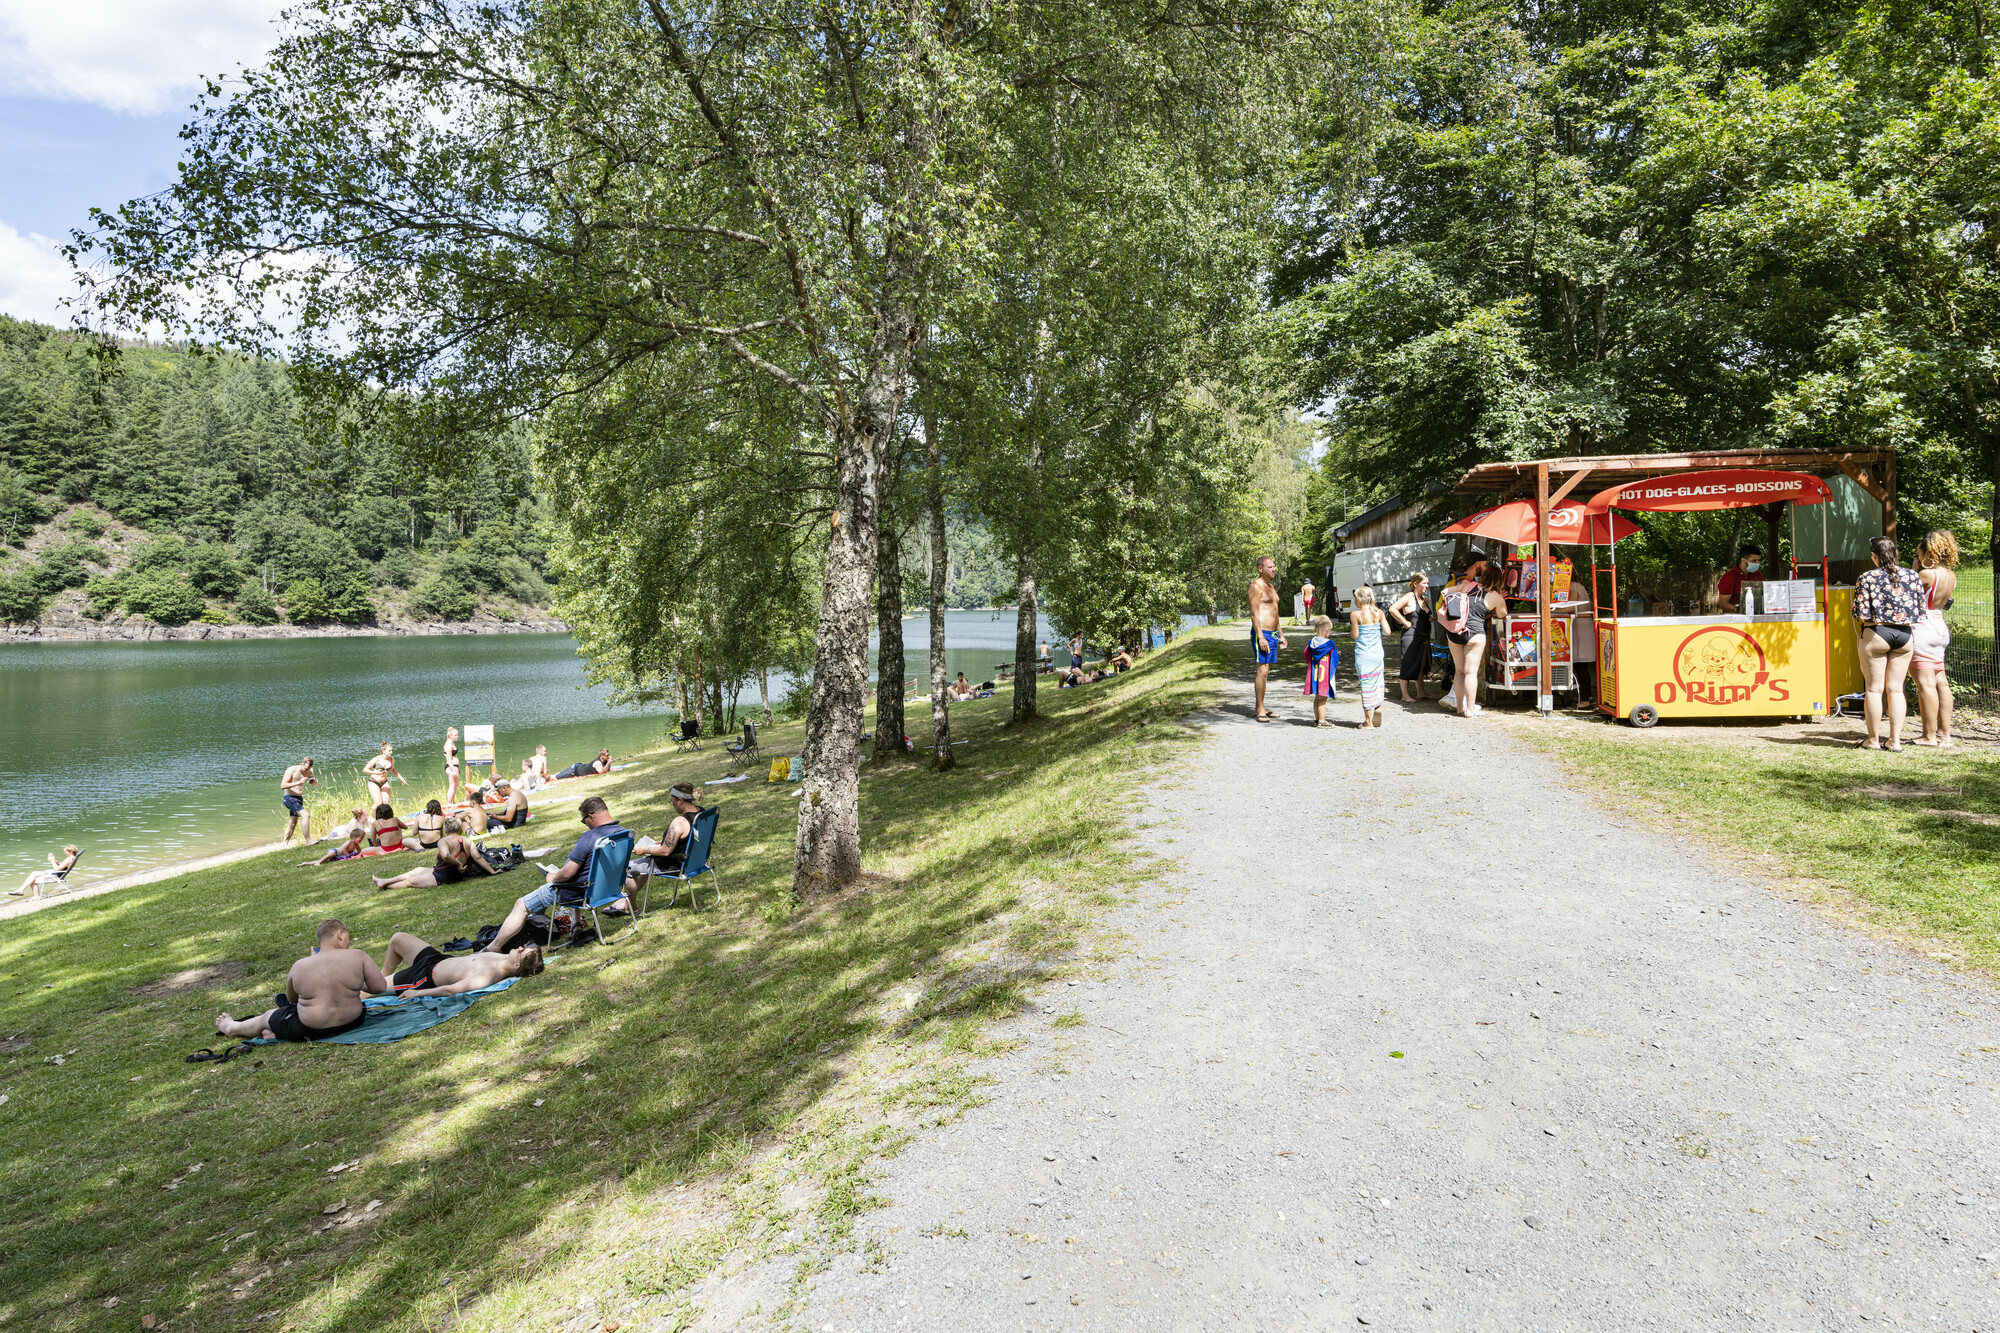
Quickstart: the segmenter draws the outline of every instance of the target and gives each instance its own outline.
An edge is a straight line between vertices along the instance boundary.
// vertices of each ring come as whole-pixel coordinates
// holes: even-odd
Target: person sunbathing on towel
[[[317,860],[299,862],[303,866],[317,866],[359,857],[369,850],[369,833],[365,823],[362,827],[352,830],[343,842],[337,843]]]
[[[541,948],[531,945],[514,949],[504,954],[481,952],[462,957],[449,956],[412,934],[397,931],[392,937],[381,966],[399,997],[457,994],[482,989],[508,978],[538,975],[544,967]]]
[[[285,993],[274,996],[276,1006],[257,1017],[237,1020],[225,1012],[216,1018],[217,1034],[240,1039],[260,1038],[305,1042],[335,1036],[360,1026],[366,1015],[361,996],[388,993],[391,985],[366,952],[351,948],[349,932],[339,919],[322,920],[316,931],[317,946],[312,954],[296,962],[289,971]]]

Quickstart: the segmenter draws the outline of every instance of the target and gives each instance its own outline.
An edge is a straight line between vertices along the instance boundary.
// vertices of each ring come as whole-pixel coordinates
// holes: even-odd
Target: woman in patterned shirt
[[[1859,627],[1858,654],[1864,678],[1864,707],[1867,735],[1859,748],[1899,751],[1906,710],[1904,683],[1910,665],[1912,629],[1926,610],[1926,590],[1916,571],[1900,567],[1897,543],[1883,535],[1870,541],[1870,557],[1876,567],[1860,574],[1852,606]],[[1886,736],[1880,736],[1885,710],[1887,714]]]

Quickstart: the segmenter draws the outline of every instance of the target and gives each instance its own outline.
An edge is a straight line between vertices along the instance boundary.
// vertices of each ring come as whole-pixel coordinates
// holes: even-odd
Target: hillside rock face
[[[531,615],[505,619],[482,611],[466,621],[431,621],[382,616],[376,624],[356,626],[280,624],[262,627],[239,624],[218,625],[196,622],[174,627],[161,626],[144,617],[114,613],[99,622],[84,615],[85,599],[81,591],[68,591],[60,595],[38,623],[0,626],[0,644],[27,642],[122,641],[190,641],[248,639],[329,638],[424,635],[568,632],[568,625],[550,615]]]

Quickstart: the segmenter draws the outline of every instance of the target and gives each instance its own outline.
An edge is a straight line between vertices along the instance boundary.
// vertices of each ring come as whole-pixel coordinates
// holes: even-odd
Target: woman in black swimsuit
[[[424,849],[435,849],[443,838],[445,823],[442,804],[436,799],[432,799],[426,805],[423,813],[413,818],[413,826],[420,846]]]
[[[435,888],[459,882],[476,865],[480,874],[491,875],[495,872],[476,847],[462,836],[462,830],[457,820],[445,820],[436,862],[433,867],[420,868],[392,878],[370,877],[377,888]]]

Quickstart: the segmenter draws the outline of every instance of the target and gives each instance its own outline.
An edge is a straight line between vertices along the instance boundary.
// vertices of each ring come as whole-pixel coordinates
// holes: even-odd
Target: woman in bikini
[[[462,828],[456,819],[445,821],[436,861],[432,867],[419,868],[392,878],[370,877],[377,889],[432,888],[458,883],[476,865],[480,874],[491,875],[495,872],[476,847],[462,836]]]
[[[1911,668],[1916,680],[1923,735],[1912,743],[1933,747],[1952,747],[1951,725],[1954,700],[1946,675],[1945,654],[1952,636],[1943,615],[1954,601],[1961,552],[1951,531],[1935,530],[1923,539],[1918,552],[1919,579],[1925,591],[1925,609],[1913,631]]]
[[[453,802],[457,800],[460,779],[459,736],[458,728],[448,728],[446,739],[443,746],[443,753],[447,784],[446,802]]]
[[[369,826],[374,845],[363,849],[360,855],[371,856],[398,853],[405,849],[404,836],[407,827],[395,814],[391,805],[384,803],[376,806],[373,818]]]
[[[407,784],[407,780],[396,769],[393,758],[393,746],[385,741],[380,747],[380,753],[364,765],[363,771],[373,806],[389,802],[389,781],[392,777]]]
[[[420,847],[426,850],[435,849],[442,839],[445,822],[442,804],[435,798],[426,803],[423,813],[412,818],[412,827]]]

